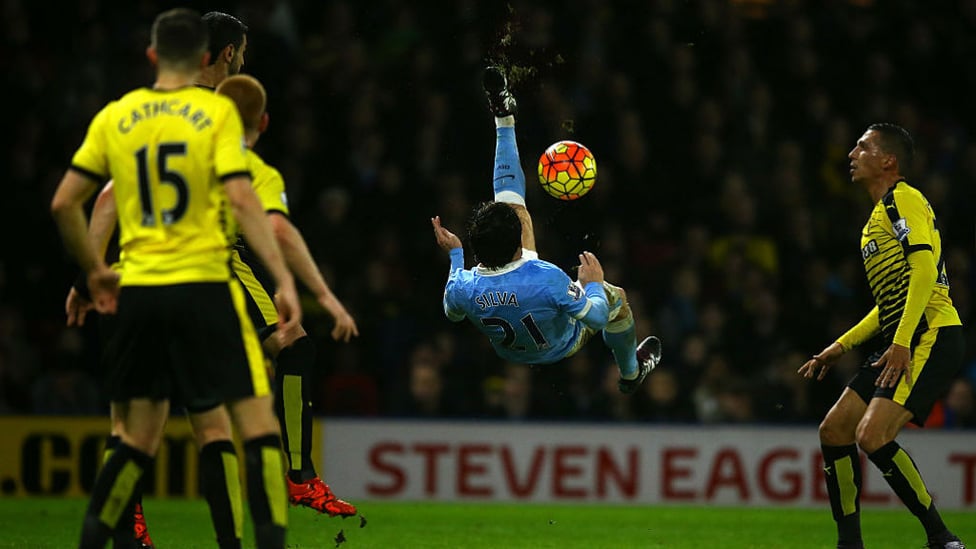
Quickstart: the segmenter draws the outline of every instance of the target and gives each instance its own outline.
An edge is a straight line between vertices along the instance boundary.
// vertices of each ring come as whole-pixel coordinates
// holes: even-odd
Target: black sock
[[[121,442],[121,438],[116,435],[111,435],[106,438],[105,448],[103,453],[102,466],[106,463],[111,456],[112,452],[118,447]]]
[[[907,453],[894,440],[867,456],[878,467],[885,479],[904,504],[921,522],[930,540],[940,540],[946,537],[948,530],[935,507],[915,463]]]
[[[283,549],[287,522],[287,495],[282,474],[283,466],[281,454],[281,441],[279,435],[267,435],[244,442],[248,499],[255,530],[255,537],[258,549]]]
[[[200,451],[200,461],[199,474],[201,490],[209,506],[218,544],[221,549],[240,549],[241,543],[243,516],[241,487],[238,456],[232,442],[227,439],[207,443]]]
[[[127,508],[120,517],[112,536],[114,549],[127,549],[135,546],[134,521],[135,504],[142,504],[143,489],[141,480],[136,486],[132,503]],[[111,435],[107,437],[102,463],[104,465],[109,459],[114,451],[121,443],[121,438],[117,435]]]
[[[291,345],[282,349],[277,357],[275,410],[280,422],[285,451],[289,461],[288,474],[291,481],[298,483],[310,480],[317,475],[311,457],[312,428],[311,389],[310,380],[317,350],[309,337],[303,336]]]
[[[852,444],[841,446],[833,446],[821,445],[824,462],[825,479],[833,517],[837,525],[838,537],[838,547],[861,547],[863,543],[861,533],[859,512],[860,508],[860,494],[862,482],[862,475],[857,445]]]
[[[117,524],[111,535],[113,549],[137,549],[139,545],[135,536],[134,527],[134,520],[135,502],[134,498],[127,506],[120,516]],[[138,488],[136,492],[141,492]]]
[[[98,474],[84,519],[80,544],[80,548],[103,548],[109,538],[117,528],[123,528],[127,522],[127,530],[119,530],[120,534],[116,542],[125,544],[127,540],[133,540],[131,517],[135,501],[134,497],[143,474],[151,467],[154,458],[121,442]],[[128,516],[128,521],[122,519]]]

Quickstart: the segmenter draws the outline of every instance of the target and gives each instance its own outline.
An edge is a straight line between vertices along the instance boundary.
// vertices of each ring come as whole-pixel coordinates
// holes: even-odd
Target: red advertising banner
[[[323,470],[332,487],[349,499],[522,501],[681,504],[822,506],[827,503],[822,462],[816,428],[657,426],[582,424],[522,424],[479,422],[431,422],[352,420],[323,420]],[[911,453],[941,509],[970,509],[976,507],[976,433],[908,430],[898,440]],[[901,505],[873,465],[862,455],[864,477],[862,504],[868,506]]]

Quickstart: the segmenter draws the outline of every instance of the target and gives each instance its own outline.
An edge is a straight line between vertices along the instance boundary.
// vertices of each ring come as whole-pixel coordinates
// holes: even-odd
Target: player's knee
[[[894,438],[884,426],[868,420],[864,420],[859,423],[856,430],[856,442],[860,449],[866,453],[871,454],[887,444]]]
[[[232,433],[228,425],[227,429],[212,427],[199,429],[194,431],[194,435],[198,448],[201,448],[211,443],[224,440],[232,440]]]
[[[850,429],[846,428],[842,422],[837,421],[828,415],[821,423],[819,427],[819,436],[821,444],[829,446],[843,446],[852,443],[854,438],[853,434]]]
[[[127,433],[122,433],[119,440],[124,444],[150,456],[154,457],[157,453],[161,442],[159,438],[142,431]]]
[[[230,408],[236,428],[244,440],[248,440],[271,434],[281,434],[278,421],[272,410],[272,400],[269,394],[268,396],[245,398],[230,404]]]
[[[211,411],[191,415],[191,425],[193,430],[194,438],[199,448],[201,448],[213,442],[232,439],[232,429],[229,416],[225,409],[219,408]]]

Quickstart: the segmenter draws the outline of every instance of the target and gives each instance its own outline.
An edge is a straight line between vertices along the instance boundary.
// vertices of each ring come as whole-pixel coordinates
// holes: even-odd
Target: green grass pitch
[[[663,548],[782,549],[831,548],[835,544],[834,530],[828,509],[777,509],[587,505],[358,502],[367,525],[360,527],[360,518],[341,519],[324,517],[304,508],[290,508],[288,548],[528,548]],[[76,546],[85,501],[78,499],[0,499],[0,548],[51,548]],[[158,549],[216,547],[205,504],[202,500],[148,500],[144,503],[151,534]],[[864,537],[867,547],[916,549],[924,545],[923,529],[906,510],[866,510],[862,512]],[[976,545],[976,512],[943,512],[947,524],[966,541]],[[250,524],[246,525],[244,547],[254,547]],[[345,541],[336,543],[340,531]]]

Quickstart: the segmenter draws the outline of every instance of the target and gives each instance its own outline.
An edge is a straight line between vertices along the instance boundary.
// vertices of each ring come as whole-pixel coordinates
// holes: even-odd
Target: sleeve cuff
[[[451,262],[451,270],[464,269],[464,253],[462,247],[458,247],[450,250],[449,254]]]

